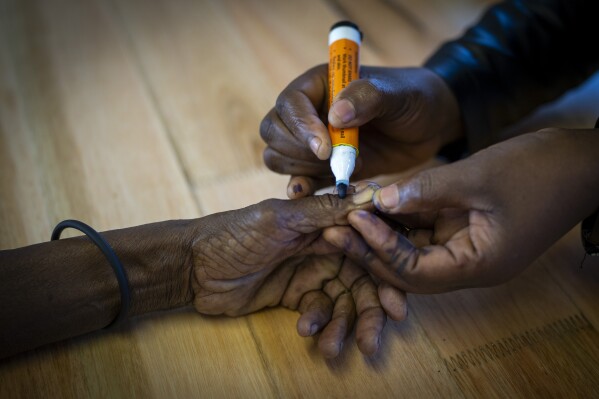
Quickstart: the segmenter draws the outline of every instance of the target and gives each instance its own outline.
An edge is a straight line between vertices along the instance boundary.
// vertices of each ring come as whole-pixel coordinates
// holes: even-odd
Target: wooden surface
[[[102,230],[174,218],[191,218],[247,205],[269,197],[285,197],[286,177],[276,175],[263,168],[258,124],[286,83],[305,70],[326,60],[326,35],[331,24],[342,18],[354,19],[364,31],[363,64],[417,65],[445,38],[454,36],[475,19],[488,0],[378,0],[229,1],[179,0],[0,0],[0,248],[11,248],[48,240],[52,228],[60,219],[79,218]],[[582,270],[578,230],[573,230],[519,277],[504,286],[429,296],[411,296],[408,321],[387,324],[380,353],[374,359],[361,356],[351,336],[341,357],[330,362],[319,356],[314,339],[300,338],[295,331],[296,313],[279,308],[240,318],[202,317],[190,309],[147,315],[118,330],[99,332],[0,361],[0,398],[45,397],[141,397],[145,398],[192,397],[593,397],[599,397],[599,261],[588,259]],[[587,123],[593,116],[584,112],[568,123]],[[231,187],[243,185],[244,196],[230,197]],[[596,97],[597,90],[586,89],[586,95]],[[556,107],[572,107],[572,100]]]

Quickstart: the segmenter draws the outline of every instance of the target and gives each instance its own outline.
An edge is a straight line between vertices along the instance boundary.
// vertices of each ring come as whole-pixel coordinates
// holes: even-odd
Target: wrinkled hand
[[[327,358],[335,357],[341,353],[345,337],[350,333],[357,315],[356,340],[361,352],[369,356],[378,352],[382,332],[386,322],[387,313],[393,320],[404,320],[407,314],[407,305],[404,293],[385,283],[378,284],[378,288],[366,271],[344,256],[336,255],[309,257],[299,266],[282,299],[281,304],[290,309],[299,311],[302,315],[298,321],[297,328],[300,336],[312,336],[324,326],[325,327],[317,342],[320,350]]]
[[[521,136],[493,146],[462,161],[428,170],[375,192],[374,205],[382,212],[394,215],[411,229],[407,237],[394,231],[372,213],[361,210],[350,213],[348,219],[352,227],[336,227],[326,231],[325,238],[362,265],[375,276],[408,292],[432,293],[477,286],[488,286],[505,282],[521,271],[578,222],[595,210],[599,204],[599,156],[599,135],[596,130],[571,130],[548,129]]]
[[[384,173],[398,172],[425,162],[437,153],[442,145],[455,139],[462,133],[457,103],[446,84],[434,73],[424,68],[395,68],[361,67],[361,79],[350,83],[336,98],[327,115],[328,98],[327,65],[320,65],[308,71],[293,81],[279,96],[274,107],[263,120],[260,129],[261,136],[268,146],[263,155],[267,166],[275,172],[292,175],[287,192],[291,199],[311,194],[318,188],[333,184],[328,160],[331,153],[331,141],[324,120],[336,127],[364,126],[360,128],[360,153],[353,178],[360,179]]]
[[[194,295],[194,305],[199,312],[207,314],[241,315],[281,304],[304,313],[298,323],[298,332],[304,336],[312,335],[326,327],[319,342],[322,352],[327,356],[337,356],[347,332],[351,330],[357,306],[359,346],[368,355],[376,350],[386,320],[378,298],[372,296],[374,285],[362,271],[348,272],[350,264],[341,262],[339,255],[333,256],[338,250],[322,239],[322,228],[347,224],[347,215],[351,210],[372,208],[371,198],[374,191],[373,186],[367,186],[364,190],[343,200],[331,195],[317,196],[290,201],[270,200],[239,210],[211,215],[201,219],[193,249],[193,263],[192,288]],[[403,294],[387,285],[387,296],[391,312],[406,304]],[[404,316],[394,311],[397,319]]]

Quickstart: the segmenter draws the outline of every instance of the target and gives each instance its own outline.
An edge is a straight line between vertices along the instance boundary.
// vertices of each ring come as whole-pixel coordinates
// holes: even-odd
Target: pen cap
[[[330,45],[334,42],[340,39],[344,39],[351,40],[360,45],[363,37],[362,33],[359,29],[357,25],[352,22],[348,21],[341,21],[334,24],[331,28],[329,34],[329,40],[328,44]]]
[[[356,149],[350,146],[340,145],[333,148],[330,160],[330,165],[337,185],[341,183],[349,185],[350,178],[354,170],[356,158]]]

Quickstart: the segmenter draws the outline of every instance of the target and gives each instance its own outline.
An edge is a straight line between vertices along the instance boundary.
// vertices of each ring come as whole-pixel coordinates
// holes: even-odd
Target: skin
[[[374,202],[379,211],[393,216],[410,228],[407,236],[398,233],[371,212],[360,210],[352,211],[348,217],[351,227],[334,227],[325,231],[325,239],[345,252],[347,256],[364,266],[371,274],[405,291],[423,293],[435,293],[470,287],[488,286],[503,283],[518,274],[558,239],[597,208],[599,201],[599,136],[597,129],[581,130],[548,129],[518,137],[487,148],[462,161],[421,172],[395,184],[382,188],[375,193]]]
[[[260,127],[261,136],[267,145],[263,155],[266,165],[275,172],[292,175],[287,191],[289,198],[296,198],[312,194],[316,189],[333,183],[328,160],[331,153],[331,142],[326,125],[327,121],[337,128],[360,126],[360,151],[353,177],[358,180],[381,174],[403,171],[426,161],[435,155],[443,145],[463,136],[457,102],[445,82],[432,72],[424,68],[386,68],[365,66],[361,68],[360,79],[352,82],[335,98],[331,109],[327,111],[328,94],[326,65],[320,65],[309,70],[289,84],[277,98],[275,107],[265,116]]]
[[[348,212],[359,209],[372,210],[372,196],[376,186],[367,185],[344,201],[330,195],[311,197],[294,201],[268,200],[243,209],[211,215],[195,220],[169,221],[101,233],[114,249],[126,269],[132,293],[131,316],[193,304],[199,313],[207,314],[242,315],[268,307],[282,305],[302,313],[297,325],[300,335],[309,336],[321,331],[318,345],[325,356],[334,357],[341,351],[344,340],[357,318],[356,336],[359,348],[368,356],[379,349],[381,333],[386,321],[386,313],[399,320],[405,317],[405,295],[389,284],[376,288],[369,276],[322,238],[323,228],[346,225]],[[116,280],[102,253],[84,236],[0,252],[0,301],[3,305],[0,313],[0,357],[5,357],[49,343],[58,341],[103,328],[115,318],[120,309],[120,296]]]

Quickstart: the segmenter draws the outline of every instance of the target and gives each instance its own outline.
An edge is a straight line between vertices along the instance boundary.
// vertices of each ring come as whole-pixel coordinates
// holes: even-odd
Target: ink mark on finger
[[[301,184],[297,184],[293,186],[293,193],[295,194],[303,192],[303,188]]]

